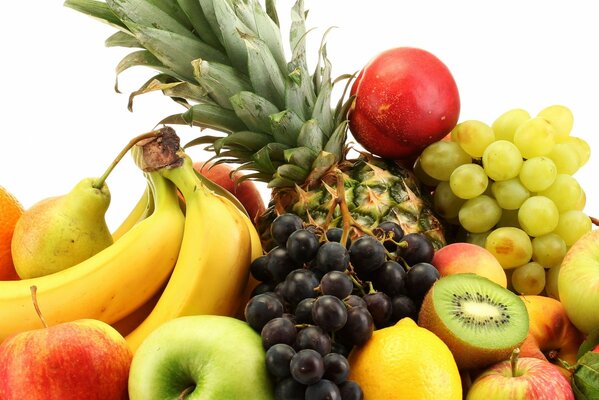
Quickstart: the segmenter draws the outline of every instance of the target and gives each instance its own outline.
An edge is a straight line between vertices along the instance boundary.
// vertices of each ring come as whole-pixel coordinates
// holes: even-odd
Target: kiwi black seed
[[[419,325],[433,332],[444,341],[452,352],[459,368],[467,369],[480,368],[501,360],[508,359],[513,349],[519,346],[527,336],[529,327],[528,312],[522,299],[512,292],[486,278],[470,273],[445,276],[437,281],[425,296],[418,318]]]

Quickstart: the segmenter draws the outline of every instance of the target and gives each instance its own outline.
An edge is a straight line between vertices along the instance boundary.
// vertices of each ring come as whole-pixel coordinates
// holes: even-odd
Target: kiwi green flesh
[[[462,341],[479,348],[486,349],[502,349],[512,346],[516,346],[526,338],[529,327],[528,314],[525,304],[517,295],[486,278],[473,274],[455,274],[443,278],[435,284],[432,299],[436,313],[446,328]]]

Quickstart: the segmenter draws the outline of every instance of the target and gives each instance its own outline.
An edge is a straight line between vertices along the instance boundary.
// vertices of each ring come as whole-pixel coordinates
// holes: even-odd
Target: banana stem
[[[120,161],[128,152],[134,145],[143,140],[151,138],[156,136],[162,131],[158,130],[155,130],[139,135],[130,140],[117,156],[112,162],[102,176],[93,181],[92,187],[96,189],[101,189],[105,182],[107,178],[112,171]]]

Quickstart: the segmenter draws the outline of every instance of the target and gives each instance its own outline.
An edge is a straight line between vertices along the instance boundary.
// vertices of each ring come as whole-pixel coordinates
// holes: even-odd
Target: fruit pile
[[[507,111],[490,125],[475,120],[459,121],[460,97],[450,70],[431,52],[406,46],[387,50],[374,57],[359,73],[333,78],[324,40],[318,51],[316,69],[308,68],[306,11],[302,0],[296,0],[290,11],[289,58],[285,54],[275,1],[241,0],[66,0],[66,5],[118,28],[106,44],[136,49],[119,63],[119,73],[133,66],[150,66],[158,72],[131,96],[159,90],[185,108],[183,112],[162,118],[163,127],[132,139],[101,177],[82,180],[71,192],[44,200],[26,210],[0,189],[0,400],[39,399],[163,400],[168,399],[344,400],[413,399],[597,399],[599,395],[599,231],[584,210],[586,196],[573,174],[587,162],[591,152],[585,140],[572,136],[573,114],[563,105],[548,106],[533,117],[521,109]],[[131,153],[148,188],[117,230],[108,231],[104,217],[111,197],[105,180],[123,155]],[[183,147],[171,124],[198,125],[201,135]],[[214,155],[207,169],[183,150],[201,144]],[[268,205],[264,205],[252,181],[265,182],[272,194]],[[334,86],[346,82],[339,99],[333,99]],[[350,148],[350,133],[360,146]]]

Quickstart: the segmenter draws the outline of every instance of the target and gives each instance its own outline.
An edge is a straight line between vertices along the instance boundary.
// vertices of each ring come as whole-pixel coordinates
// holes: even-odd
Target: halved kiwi
[[[418,320],[419,325],[433,332],[445,342],[453,354],[459,368],[467,369],[483,367],[502,360],[508,359],[514,348],[518,347],[527,337],[529,329],[528,313],[525,304],[516,294],[484,277],[469,273],[448,275],[439,279],[427,293],[422,304]]]

